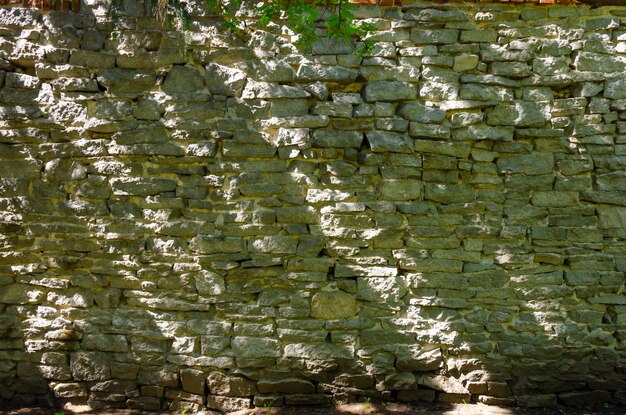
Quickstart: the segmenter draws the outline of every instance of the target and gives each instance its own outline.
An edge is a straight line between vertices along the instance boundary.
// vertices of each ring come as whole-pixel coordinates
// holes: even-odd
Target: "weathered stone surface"
[[[73,379],[77,381],[100,381],[110,379],[110,368],[105,354],[97,352],[77,352],[70,355],[70,366]]]
[[[189,66],[174,65],[168,73],[162,86],[162,90],[168,94],[185,93],[192,93],[204,89],[204,84],[205,84],[203,76],[193,67]]]
[[[598,227],[601,229],[624,229],[626,226],[626,207],[616,206],[598,206]]]
[[[44,291],[29,285],[21,284],[10,284],[12,285],[2,287],[2,291],[0,293],[0,302],[7,304],[20,304],[39,303],[44,299],[46,295]]]
[[[399,106],[398,115],[410,121],[414,121],[424,123],[439,123],[445,119],[445,112],[436,108],[428,107],[420,103],[411,103]]]
[[[487,116],[487,122],[489,125],[502,126],[535,127],[542,127],[550,118],[550,108],[546,105],[542,103],[522,103],[518,102],[513,105],[500,105],[494,108]]]
[[[206,66],[205,77],[207,87],[211,93],[229,96],[236,96],[240,95],[246,82],[246,76],[242,71],[215,63],[211,63]]]
[[[358,71],[340,66],[323,66],[301,65],[296,74],[296,79],[302,81],[328,81],[340,83],[349,83],[354,81],[358,75]]]
[[[411,153],[413,149],[413,140],[405,134],[391,132],[375,131],[365,133],[371,149],[374,152],[384,152]]]
[[[194,275],[196,290],[197,288],[198,293],[206,295],[218,295],[226,293],[226,289],[223,277],[216,273],[207,270],[203,270]]]
[[[218,410],[224,412],[233,412],[250,408],[251,404],[251,400],[248,398],[240,398],[220,396],[208,395],[206,404],[208,408]]]
[[[246,337],[232,337],[231,346],[235,355],[241,358],[252,358],[275,357],[279,357],[281,352],[279,344],[277,340],[269,339]]]
[[[216,395],[239,397],[252,396],[256,392],[256,388],[253,382],[242,377],[238,377],[228,376],[220,372],[211,372],[205,380],[211,394]]]
[[[368,82],[365,86],[363,92],[364,99],[368,102],[383,101],[394,101],[411,100],[417,98],[417,87],[413,84],[405,82],[381,81],[374,82]]]
[[[251,30],[236,37],[219,30],[199,0],[185,3],[192,18],[184,32],[154,25],[142,2],[128,2],[113,20],[91,0],[80,13],[3,7],[0,15],[0,404],[38,405],[53,398],[103,407],[179,411],[233,411],[261,405],[347,403],[368,396],[381,400],[463,402],[532,406],[597,403],[625,404],[622,362],[626,319],[624,239],[626,235],[626,108],[624,11],[620,8],[551,7],[481,4],[405,4],[401,7],[355,7],[356,20],[374,25],[373,48],[361,56],[350,41],[324,38],[303,55],[291,42],[298,37],[273,21],[264,30],[243,14]]]
[[[341,291],[329,291],[327,292],[321,292],[314,295],[311,301],[311,316],[315,318],[326,319],[337,319],[355,316],[357,312],[357,303],[353,296]]]
[[[533,154],[523,155],[509,157],[498,158],[497,163],[499,172],[503,173],[507,173],[531,175],[536,175],[549,173],[552,171],[554,163],[554,158],[552,154],[546,153],[537,153]]]
[[[406,294],[406,289],[404,281],[401,277],[362,277],[357,279],[357,298],[365,301],[380,302],[385,302],[389,301],[393,302],[398,301]]]

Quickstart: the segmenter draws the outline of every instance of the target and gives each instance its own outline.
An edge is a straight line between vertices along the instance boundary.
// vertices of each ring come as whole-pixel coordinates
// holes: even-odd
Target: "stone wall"
[[[200,0],[189,5],[194,17],[190,33],[160,29],[135,2],[127,2],[123,15],[111,17],[102,3],[90,0],[79,14],[0,8],[0,403],[9,404],[87,402],[94,407],[239,409],[250,406],[361,401],[366,398],[406,401],[467,401],[528,406],[564,404],[626,404],[626,296],[626,8],[411,4],[400,7],[361,7],[355,13],[377,26],[374,51],[361,59],[349,44],[322,41],[304,56],[293,47],[288,29],[276,24],[235,36],[222,31],[216,18],[201,15]]]

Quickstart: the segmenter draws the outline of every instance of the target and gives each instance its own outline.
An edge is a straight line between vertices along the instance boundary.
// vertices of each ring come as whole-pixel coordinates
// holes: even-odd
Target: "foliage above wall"
[[[224,22],[224,29],[238,32],[247,30],[246,19],[253,18],[258,21],[261,28],[276,20],[284,20],[297,36],[296,45],[301,51],[309,51],[313,43],[324,36],[333,39],[358,43],[357,50],[363,53],[371,49],[372,43],[366,39],[367,35],[373,33],[374,27],[366,22],[356,22],[352,10],[354,6],[349,0],[276,0],[256,2],[237,0],[205,0],[204,6],[208,12],[221,17]],[[140,0],[159,21],[180,26],[184,31],[190,27],[191,19],[189,12],[190,3],[184,0]],[[124,0],[113,0],[110,11],[114,13],[124,9]]]

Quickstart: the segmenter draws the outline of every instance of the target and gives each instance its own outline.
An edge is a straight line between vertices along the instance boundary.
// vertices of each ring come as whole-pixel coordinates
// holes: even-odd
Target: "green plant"
[[[64,415],[66,414],[62,411],[58,412],[55,412],[54,415]]]
[[[273,402],[269,401],[265,403],[264,404],[265,414],[267,415],[271,414],[272,403]]]
[[[364,408],[369,411],[372,408],[371,403],[371,397],[368,396],[364,398],[365,404],[364,403]]]
[[[357,44],[357,53],[361,55],[372,50],[373,42],[366,37],[375,31],[374,25],[363,22],[357,22],[353,13],[354,5],[348,0],[269,0],[251,9],[243,0],[206,0],[205,4],[206,10],[210,13],[221,17],[224,29],[234,32],[241,32],[247,28],[245,22],[239,17],[243,14],[249,15],[250,10],[258,21],[260,28],[265,27],[274,21],[279,20],[285,21],[297,36],[296,45],[301,51],[309,52],[313,43],[325,36],[331,39],[350,41]],[[178,26],[185,32],[191,28],[191,18],[184,2],[180,0],[144,0],[149,11],[157,21]],[[123,0],[112,0],[110,11],[114,14],[118,11],[124,9]],[[325,27],[322,34],[317,30],[318,26]]]
[[[180,415],[187,415],[189,408],[189,406],[188,405],[184,405],[180,411]]]

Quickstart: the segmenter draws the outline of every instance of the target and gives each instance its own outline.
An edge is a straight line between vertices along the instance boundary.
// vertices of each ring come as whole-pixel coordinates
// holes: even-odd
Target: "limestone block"
[[[19,178],[30,179],[39,178],[41,174],[41,162],[33,159],[19,160],[9,160],[3,159],[0,165],[0,177],[5,178]]]
[[[321,81],[341,83],[353,83],[358,75],[358,71],[340,66],[331,66],[311,65],[303,64],[297,69],[296,78],[299,81],[312,82],[317,81]]]
[[[463,43],[489,43],[493,44],[497,42],[498,34],[496,30],[482,29],[478,30],[474,29],[475,30],[462,30],[460,34],[460,41]]]
[[[479,56],[474,54],[462,54],[454,58],[453,70],[457,72],[462,72],[474,70],[477,66],[479,62]],[[462,32],[462,37],[464,32]]]
[[[461,88],[459,98],[468,100],[501,101],[513,101],[514,97],[513,91],[511,89],[494,85],[486,85],[475,83],[465,83]]]
[[[411,42],[418,44],[447,44],[456,43],[459,36],[459,30],[451,29],[439,29],[433,30],[415,29],[411,31]]]
[[[408,120],[423,123],[439,123],[445,119],[445,112],[437,108],[428,107],[421,103],[410,103],[399,106],[398,115]]]
[[[626,228],[626,207],[618,206],[597,206],[598,216],[598,228],[603,229],[622,229]]]
[[[354,51],[354,47],[350,41],[342,39],[333,39],[325,37],[313,43],[312,48],[312,53],[318,55],[332,55],[349,54]]]
[[[57,399],[87,398],[87,392],[84,384],[76,383],[54,383],[51,387],[54,394]]]
[[[216,356],[230,345],[230,337],[222,335],[223,336],[207,335],[202,335],[201,338],[201,351],[202,355]]]
[[[406,82],[380,81],[376,81],[374,82],[368,82],[363,89],[363,94],[365,101],[369,102],[382,101],[390,101],[413,100],[417,98],[417,85]]]
[[[378,188],[380,195],[382,199],[399,201],[420,199],[419,198],[422,192],[422,184],[420,180],[400,179],[384,179],[380,181]]]
[[[308,203],[331,202],[329,201],[339,202],[344,201],[348,199],[352,196],[352,192],[346,192],[338,190],[328,189],[309,189],[307,192],[306,199]]]
[[[275,380],[271,379],[264,380],[260,380],[257,384],[260,393],[280,393],[289,394],[300,393],[309,394],[315,392],[315,386],[310,382],[305,380],[294,378],[287,378],[285,379],[279,379]]]
[[[446,204],[459,203],[463,203],[473,201],[476,197],[476,192],[469,186],[461,184],[434,184],[426,183],[424,191],[424,199],[433,200],[437,202]]]
[[[105,354],[100,352],[75,352],[70,355],[70,366],[73,379],[77,381],[100,381],[110,379],[110,368]]]
[[[128,344],[125,335],[103,334],[86,334],[83,340],[83,346],[88,350],[92,350],[116,352],[128,352]]]
[[[205,69],[205,79],[207,87],[211,93],[229,96],[239,96],[246,82],[246,77],[243,71],[218,64],[219,63],[209,63]],[[196,84],[198,82],[197,78],[195,82]]]
[[[396,277],[359,277],[357,280],[357,299],[368,301],[384,303],[385,302],[397,302],[407,293],[404,279],[396,275]]]
[[[297,248],[297,239],[289,236],[275,235],[269,236],[252,238],[248,243],[248,251],[253,252],[271,253],[280,254],[288,254],[295,253]]]
[[[531,75],[531,67],[527,64],[523,62],[493,62],[491,65],[491,73],[497,76],[501,76],[513,78],[523,78]]]
[[[620,77],[611,78],[607,79],[604,83],[604,97],[611,99],[626,99],[626,81],[623,77],[619,76]]]
[[[239,358],[254,358],[273,357],[277,357],[281,355],[280,345],[277,340],[271,339],[247,337],[233,337],[231,341],[231,347],[235,356]]]
[[[588,52],[578,52],[578,53],[574,61],[574,66],[578,71],[599,72],[603,73],[618,72],[624,72],[626,69],[626,57],[619,55],[613,55]]]
[[[415,333],[407,332],[395,329],[394,330],[388,329],[374,329],[370,330],[362,330],[360,333],[361,346],[370,346],[391,345],[396,348],[415,343],[416,339]],[[391,358],[387,368],[384,369],[391,369],[393,365],[393,358]]]
[[[176,187],[176,182],[168,179],[130,177],[126,178],[116,178],[111,180],[111,184],[114,195],[134,195],[145,196],[154,195],[165,192],[174,191]]]
[[[438,101],[446,100],[447,101],[452,101],[456,100],[458,96],[459,84],[455,82],[420,81],[419,86],[419,96],[424,99]]]
[[[496,160],[499,173],[507,173],[531,175],[539,175],[549,173],[553,171],[554,163],[554,156],[550,153],[536,153],[532,154],[526,154],[509,157],[501,157]]]
[[[409,129],[409,134],[413,137],[424,138],[428,138],[447,139],[451,137],[450,127],[433,124],[426,124],[411,122]]]
[[[122,96],[135,96],[143,92],[149,91],[156,83],[156,75],[150,72],[132,69],[114,68],[116,69],[103,69],[98,72],[97,79],[99,83],[108,89],[110,93]]]
[[[596,179],[597,189],[601,191],[626,191],[626,171],[618,171],[620,170],[604,174],[598,175]]]
[[[384,383],[386,387],[392,390],[413,390],[417,389],[417,381],[413,373],[409,372],[399,372],[385,376]]]
[[[392,81],[417,82],[420,78],[421,73],[419,69],[414,67],[400,66],[394,66],[392,71],[389,67],[383,66],[363,66],[359,68],[359,74],[369,82],[380,81]]]
[[[256,388],[254,383],[244,378],[235,376],[228,376],[220,372],[211,372],[206,379],[207,385],[211,394],[216,395],[238,397],[251,396],[256,393]]]
[[[38,9],[4,8],[0,10],[0,26],[3,26],[21,29],[36,26],[38,20],[41,15]]]
[[[248,74],[248,76],[256,81],[271,82],[291,82],[294,78],[294,70],[286,61],[279,59],[263,59],[250,62],[245,62],[241,69]]]
[[[197,69],[191,66],[174,65],[169,71],[161,88],[164,92],[168,94],[193,93],[204,89],[205,85],[204,78]]]
[[[194,275],[195,285],[197,290],[199,294],[204,295],[220,295],[226,293],[226,288],[223,277],[216,273],[206,270],[202,270]]]
[[[239,237],[229,237],[205,235],[199,235],[191,239],[189,246],[191,250],[204,254],[219,253],[235,253],[242,252],[245,247],[245,243],[243,239]]]
[[[362,132],[356,131],[346,131],[324,130],[317,130],[313,133],[314,145],[318,147],[353,148],[360,148],[364,137]]]
[[[558,191],[535,191],[531,199],[533,205],[543,207],[557,207],[576,206],[579,204],[578,199],[578,192]]]
[[[208,395],[206,404],[208,408],[218,410],[224,412],[233,412],[242,410],[250,408],[251,404],[251,400],[248,398],[239,398],[222,396]]]
[[[352,317],[357,314],[357,303],[353,296],[350,295],[343,291],[336,291],[320,292],[314,295],[311,301],[311,316],[315,318],[326,319],[336,319]]]
[[[440,348],[427,351],[422,350],[420,346],[412,346],[406,347],[399,347],[395,352],[397,357],[396,364],[397,370],[404,371],[409,371],[413,372],[418,371],[431,371],[439,369],[443,363],[442,357]]]
[[[384,152],[407,153],[413,153],[413,140],[405,134],[383,131],[372,131],[366,133],[367,141],[369,142],[371,150],[374,152]]]
[[[530,127],[542,127],[550,118],[550,107],[543,103],[517,102],[513,105],[499,105],[487,114],[487,124],[495,126],[507,126]]]
[[[326,343],[311,344],[307,343],[291,343],[286,345],[285,344],[283,356],[289,358],[324,360],[349,359],[354,358],[354,346],[350,345],[337,345]]]
[[[470,395],[468,390],[455,378],[438,375],[426,375],[420,377],[418,381],[419,385],[425,386],[435,390],[451,394],[467,395],[468,400]]]

